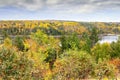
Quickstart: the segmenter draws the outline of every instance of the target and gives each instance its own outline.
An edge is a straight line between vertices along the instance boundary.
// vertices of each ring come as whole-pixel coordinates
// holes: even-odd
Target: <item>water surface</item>
[[[108,43],[117,42],[117,41],[119,37],[118,35],[105,35],[107,36],[103,36],[101,40],[97,41],[102,44],[102,43],[106,43],[107,42]]]

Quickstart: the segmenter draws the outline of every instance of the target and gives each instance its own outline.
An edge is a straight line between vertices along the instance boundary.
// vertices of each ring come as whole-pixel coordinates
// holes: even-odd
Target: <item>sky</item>
[[[0,0],[0,20],[62,20],[79,21],[96,22],[120,22],[120,0]]]

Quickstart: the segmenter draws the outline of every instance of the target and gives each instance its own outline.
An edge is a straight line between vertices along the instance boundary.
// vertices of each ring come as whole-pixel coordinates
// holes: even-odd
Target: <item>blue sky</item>
[[[91,22],[89,21],[95,22],[93,21],[106,22],[120,22],[120,0],[0,0],[0,20],[65,20],[82,21],[86,21]]]

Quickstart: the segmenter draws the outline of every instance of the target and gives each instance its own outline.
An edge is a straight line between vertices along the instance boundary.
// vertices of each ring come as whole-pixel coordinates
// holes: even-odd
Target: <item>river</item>
[[[103,43],[108,43],[117,42],[118,38],[119,40],[119,35],[107,35],[105,36],[104,36],[101,38],[102,39],[97,42],[102,44]]]

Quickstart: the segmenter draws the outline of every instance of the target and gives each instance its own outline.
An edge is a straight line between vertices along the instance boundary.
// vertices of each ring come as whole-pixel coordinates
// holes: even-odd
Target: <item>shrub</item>
[[[51,48],[47,50],[46,53],[47,55],[45,59],[46,62],[50,64],[49,65],[50,70],[54,69],[53,68],[54,62],[55,62],[57,57],[57,53],[55,49],[53,48]]]
[[[38,32],[32,33],[31,38],[34,40],[40,45],[48,44],[49,40],[48,36],[46,34],[39,30],[36,31]]]
[[[25,51],[24,50],[25,47],[23,41],[24,43],[24,38],[22,37],[17,36],[15,39],[13,44],[21,51]]]
[[[111,57],[114,58],[115,58],[119,57],[120,59],[120,41],[115,42],[117,43],[113,42],[111,45],[112,50],[111,53]]]
[[[97,63],[94,70],[94,74],[95,78],[100,80],[106,77],[109,79],[115,79],[116,75],[114,74],[116,74],[116,70],[114,65],[111,64],[107,61],[99,61],[98,64]]]
[[[8,39],[10,38],[5,38],[4,42],[4,46],[8,48],[11,48],[12,46],[12,40]]]
[[[92,74],[92,72],[94,68],[94,60],[93,62],[92,58],[88,53],[80,51],[81,52],[77,51],[73,51],[69,50],[71,51],[64,52],[62,56],[55,62],[55,66],[54,71],[55,71],[54,76],[53,78],[59,80],[69,80],[74,79],[72,80],[82,79],[89,78]]]
[[[13,80],[11,79],[16,80],[22,80],[29,79],[31,78],[31,74],[32,66],[31,60],[29,60],[25,54],[26,53],[20,52],[15,52],[17,51],[13,48],[8,48],[10,49],[3,47],[1,48],[0,49],[0,77],[4,80]]]
[[[116,72],[120,72],[120,59],[118,58],[116,58],[111,60],[110,59],[109,63],[114,65],[116,68]]]
[[[98,62],[100,58],[103,62],[105,60],[109,60],[111,58],[110,53],[112,49],[111,48],[110,44],[109,43],[106,43],[102,44],[96,44],[92,49],[92,53],[95,58],[95,60]]]

